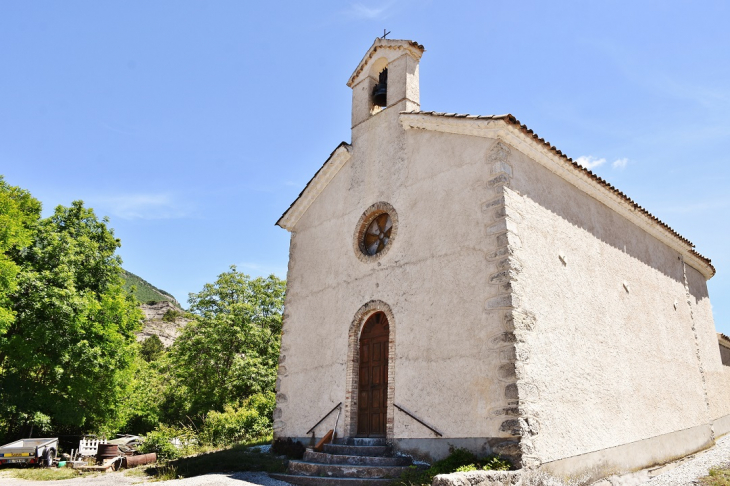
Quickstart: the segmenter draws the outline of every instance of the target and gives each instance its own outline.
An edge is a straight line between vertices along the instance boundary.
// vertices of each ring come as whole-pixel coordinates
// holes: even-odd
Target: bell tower
[[[425,48],[414,41],[377,38],[362,59],[346,84],[353,90],[352,105],[352,128],[384,110],[394,108],[398,111],[411,111],[420,109],[419,79],[419,62]]]

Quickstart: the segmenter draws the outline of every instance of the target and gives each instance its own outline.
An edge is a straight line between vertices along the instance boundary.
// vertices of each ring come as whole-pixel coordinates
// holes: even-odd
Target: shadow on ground
[[[212,473],[237,472],[242,471],[285,472],[288,460],[269,453],[253,452],[246,446],[235,446],[229,449],[178,459],[146,469],[147,474],[162,479],[171,479],[189,477]]]

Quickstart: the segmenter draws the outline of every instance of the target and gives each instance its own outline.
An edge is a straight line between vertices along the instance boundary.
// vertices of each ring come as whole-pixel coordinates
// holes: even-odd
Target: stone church
[[[366,444],[352,438],[378,439],[393,450],[431,461],[446,456],[450,446],[467,448],[479,454],[500,453],[522,468],[538,468],[558,477],[599,477],[659,464],[705,448],[730,430],[730,368],[722,364],[706,283],[716,272],[709,259],[696,252],[693,244],[610,184],[565,155],[511,115],[479,116],[421,111],[419,99],[419,62],[425,49],[416,42],[377,38],[346,83],[352,90],[352,142],[338,145],[277,224],[292,234],[274,427],[275,436],[310,443],[334,428],[338,444]],[[338,475],[318,468],[318,476]]]

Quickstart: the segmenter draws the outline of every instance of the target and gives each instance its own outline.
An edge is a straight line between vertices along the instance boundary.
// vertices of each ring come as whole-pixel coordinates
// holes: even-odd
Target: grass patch
[[[27,480],[44,481],[62,480],[75,478],[81,476],[80,472],[71,468],[64,467],[62,468],[40,468],[16,469],[9,471],[11,477]]]
[[[147,464],[142,466],[134,467],[135,468],[125,469],[123,472],[124,475],[130,477],[140,477],[140,478],[148,476],[147,470],[149,467]]]
[[[392,484],[395,486],[431,486],[435,476],[439,474],[446,474],[454,472],[464,472],[480,470],[499,470],[504,471],[512,469],[511,464],[506,460],[498,456],[491,455],[480,459],[474,454],[466,449],[458,448],[450,448],[450,455],[439,461],[434,462],[428,469],[422,469],[416,466],[411,466],[397,479]]]
[[[726,468],[714,468],[709,470],[709,475],[704,477],[700,478],[700,483],[704,486],[730,486],[730,469]]]
[[[159,479],[171,479],[191,477],[211,473],[249,471],[282,472],[286,471],[287,461],[268,453],[254,452],[247,449],[254,444],[241,444],[229,448],[178,459],[172,460],[147,469],[147,474],[152,475]]]

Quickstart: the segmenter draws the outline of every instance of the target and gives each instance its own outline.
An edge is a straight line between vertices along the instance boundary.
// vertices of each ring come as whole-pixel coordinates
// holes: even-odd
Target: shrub
[[[175,322],[176,318],[180,316],[182,313],[178,311],[171,309],[167,309],[163,315],[162,320],[166,322]]]
[[[222,412],[211,411],[206,417],[200,432],[200,438],[202,443],[215,446],[230,445],[267,436],[271,431],[273,409],[275,401],[275,395],[270,392],[256,394],[247,399],[238,407],[227,405]]]
[[[506,460],[498,456],[492,455],[486,457],[482,459],[478,459],[476,455],[466,449],[450,447],[450,454],[445,458],[439,461],[434,462],[428,470],[421,470],[412,465],[394,484],[404,486],[429,485],[433,482],[434,477],[439,474],[446,474],[456,472],[465,472],[479,470],[511,470],[511,464]]]
[[[187,452],[194,447],[197,442],[194,431],[188,427],[176,427],[161,424],[146,435],[144,440],[140,447],[141,452],[146,453],[156,452],[159,459],[174,459],[183,456]]]
[[[140,354],[146,362],[151,362],[155,360],[163,353],[165,348],[158,335],[153,334],[143,341],[140,347]]]
[[[290,438],[284,439],[279,438],[273,441],[271,452],[277,455],[285,455],[290,458],[295,459],[302,459],[305,451],[305,447],[300,441],[294,441]]]

